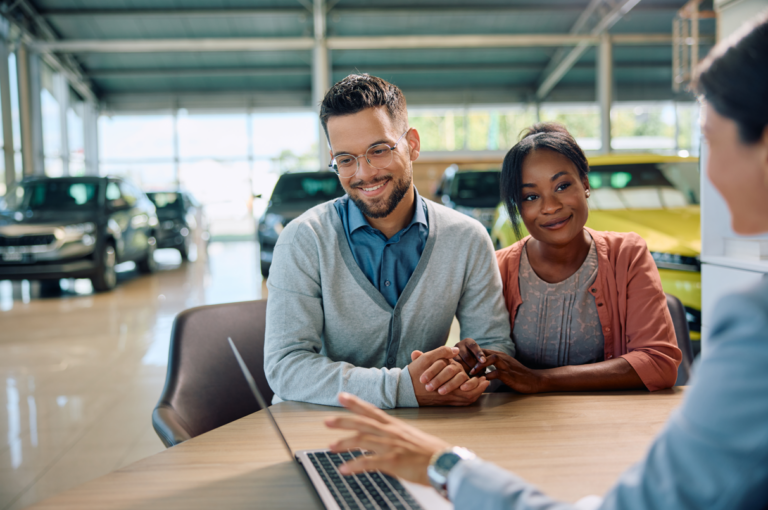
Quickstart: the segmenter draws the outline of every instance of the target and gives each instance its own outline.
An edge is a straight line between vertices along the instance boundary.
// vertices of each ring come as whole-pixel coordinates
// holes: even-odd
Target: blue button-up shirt
[[[420,260],[429,233],[427,206],[414,187],[416,208],[412,220],[407,226],[388,239],[378,230],[372,227],[355,203],[346,195],[334,203],[336,209],[341,219],[347,240],[356,262],[367,278],[379,291],[390,305],[394,307]]]

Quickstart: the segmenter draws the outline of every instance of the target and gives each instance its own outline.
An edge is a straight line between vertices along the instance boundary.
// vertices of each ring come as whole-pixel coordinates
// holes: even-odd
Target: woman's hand
[[[436,453],[449,447],[448,443],[388,415],[374,406],[349,393],[339,393],[338,401],[357,416],[341,416],[327,419],[324,424],[330,428],[357,431],[356,435],[341,440],[329,446],[333,452],[341,452],[358,448],[374,452],[374,455],[361,456],[340,466],[339,471],[345,475],[377,470],[421,484],[428,485],[427,469],[432,456]]]
[[[480,368],[482,364],[486,362],[486,357],[481,347],[471,338],[465,338],[455,345],[459,350],[459,355],[454,360],[460,363],[466,372],[471,376],[479,372],[481,373]]]
[[[495,371],[488,372],[485,376],[487,380],[499,379],[505,384],[517,392],[530,394],[545,391],[545,385],[546,379],[542,371],[534,370],[527,368],[518,361],[505,353],[491,350],[484,350],[486,357],[486,362],[482,364],[480,368],[483,369],[491,365],[496,367]]]

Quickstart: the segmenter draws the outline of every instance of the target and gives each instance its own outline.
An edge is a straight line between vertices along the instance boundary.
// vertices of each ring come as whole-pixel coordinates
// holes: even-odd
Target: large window
[[[263,210],[280,174],[290,171],[319,169],[317,153],[318,121],[314,112],[274,113],[253,113],[239,112],[221,113],[199,112],[179,109],[175,119],[172,113],[160,115],[128,115],[102,116],[99,122],[101,150],[101,173],[126,176],[146,190],[166,190],[181,186],[193,193],[205,206],[213,235],[252,235],[255,217]]]
[[[539,106],[538,117],[535,106],[472,108],[411,108],[409,115],[409,124],[420,132],[422,151],[506,151],[518,141],[524,129],[540,120],[564,124],[585,151],[601,151],[600,111],[597,103],[545,103]],[[636,103],[615,103],[611,110],[612,132],[612,150],[622,152],[651,152],[669,154],[698,155],[699,149],[698,104],[694,103],[652,102]]]

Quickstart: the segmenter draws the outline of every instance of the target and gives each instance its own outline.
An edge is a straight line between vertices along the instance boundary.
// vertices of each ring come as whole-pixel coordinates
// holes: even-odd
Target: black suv
[[[178,250],[183,260],[187,261],[190,257],[190,251],[194,245],[204,250],[210,238],[207,221],[203,213],[203,207],[189,192],[179,190],[146,192],[148,196],[155,205],[159,222],[157,233],[158,248],[172,248]]]
[[[490,234],[497,207],[500,201],[500,170],[459,170],[456,165],[451,165],[445,171],[435,193],[438,199],[445,205],[476,219],[482,223]]]
[[[155,207],[142,191],[122,179],[107,177],[68,177],[60,178],[34,177],[25,179],[7,190],[6,196],[0,197],[0,280],[42,280],[48,287],[57,286],[59,278],[90,278],[96,291],[110,291],[116,284],[115,266],[120,262],[135,261],[139,272],[150,273],[156,270],[154,255],[158,222]]]
[[[258,222],[257,236],[260,246],[260,263],[262,276],[267,277],[272,260],[274,246],[280,233],[287,224],[309,209],[324,202],[343,196],[345,193],[336,174],[328,171],[289,173],[281,175],[271,195],[267,210]]]

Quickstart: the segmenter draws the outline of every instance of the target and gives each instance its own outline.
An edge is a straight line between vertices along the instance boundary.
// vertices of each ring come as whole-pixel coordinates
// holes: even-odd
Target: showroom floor
[[[151,413],[163,388],[171,327],[175,315],[186,308],[206,304],[256,299],[266,295],[257,265],[258,253],[255,243],[235,243],[211,243],[207,262],[203,256],[193,263],[181,264],[177,252],[165,250],[156,253],[162,269],[152,276],[139,276],[133,269],[120,274],[120,285],[111,293],[94,295],[87,280],[63,281],[64,291],[60,297],[36,298],[36,285],[0,282],[0,383],[6,390],[0,389],[0,510],[19,509],[164,449],[151,426]]]
[[[200,305],[266,298],[266,287],[257,268],[258,249],[254,242],[211,243],[207,258],[183,265],[176,251],[157,251],[162,270],[151,276],[140,276],[132,269],[120,274],[120,285],[111,293],[93,294],[88,280],[62,281],[62,296],[39,298],[36,284],[0,282],[0,385],[5,384],[5,391],[0,390],[0,510],[17,510],[165,449],[151,427],[151,414],[164,385],[169,341],[173,319],[181,310]],[[449,345],[458,341],[458,324],[454,319]]]

